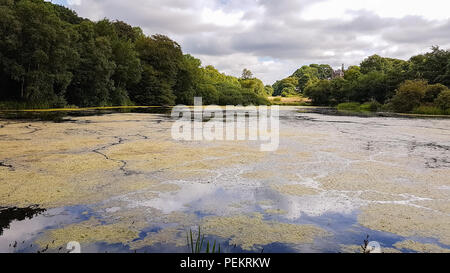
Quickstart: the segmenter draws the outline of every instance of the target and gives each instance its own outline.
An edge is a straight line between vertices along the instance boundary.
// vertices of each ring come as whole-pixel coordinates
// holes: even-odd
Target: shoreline
[[[323,106],[310,106],[288,105],[270,105],[273,106],[278,106],[283,109],[301,110],[304,109],[313,111],[299,112],[302,113],[313,113],[326,115],[343,116],[372,117],[382,117],[415,118],[426,118],[449,119],[450,115],[441,115],[419,114],[407,113],[385,112],[373,112],[359,111],[339,110],[335,107]],[[107,107],[96,107],[74,108],[60,108],[38,109],[22,109],[18,110],[6,109],[0,109],[0,113],[59,113],[82,112],[116,110],[150,109],[170,109],[176,106],[109,106]],[[186,106],[192,108],[195,106]]]

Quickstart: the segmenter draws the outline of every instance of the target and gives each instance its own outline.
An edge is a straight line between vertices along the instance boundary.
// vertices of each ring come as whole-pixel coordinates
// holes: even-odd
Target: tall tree
[[[253,74],[249,69],[245,68],[244,67],[242,74],[241,79],[246,80],[251,79],[253,78]]]

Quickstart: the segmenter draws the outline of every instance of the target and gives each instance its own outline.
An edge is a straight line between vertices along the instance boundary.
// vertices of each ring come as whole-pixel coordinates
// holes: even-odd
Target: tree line
[[[80,17],[73,11],[62,6],[39,0],[0,0],[0,89],[0,99],[2,107],[20,107],[41,108],[73,106],[85,107],[92,106],[153,105],[193,104],[193,97],[198,96],[203,97],[204,102],[209,104],[230,105],[267,104],[268,90],[259,79],[244,71],[242,79],[222,74],[212,66],[203,67],[200,61],[192,56],[183,53],[179,44],[163,35],[146,36],[140,28],[131,26],[121,21],[111,21],[107,19],[95,22]]]
[[[371,56],[362,61],[359,66],[352,66],[345,70],[343,77],[333,77],[333,69],[328,65],[321,65],[313,64],[309,66],[304,66],[297,70],[292,76],[276,82],[273,86],[274,95],[288,96],[301,94],[311,99],[314,105],[336,106],[341,104],[353,107],[357,104],[362,104],[373,110],[382,108],[386,110],[400,112],[410,112],[438,114],[450,114],[450,51],[441,49],[436,46],[430,52],[411,57],[408,61],[398,59],[386,58],[376,55]]]
[[[288,77],[266,86],[245,68],[240,78],[222,74],[212,66],[203,66],[199,60],[188,54],[184,54],[179,44],[164,35],[145,35],[141,28],[131,26],[125,22],[106,19],[96,22],[80,17],[73,11],[62,6],[41,0],[0,0],[0,108],[42,108],[75,106],[79,107],[137,105],[174,105],[179,104],[192,105],[194,96],[201,96],[206,104],[230,105],[269,104],[267,97],[302,95],[310,98],[314,105],[337,105],[348,104],[352,107],[362,104],[370,109],[383,109],[402,112],[450,113],[450,51],[434,47],[428,53],[415,56],[406,61],[374,55],[367,58],[358,66],[350,66],[345,72],[343,77],[335,77],[333,68],[327,64],[303,66]]]

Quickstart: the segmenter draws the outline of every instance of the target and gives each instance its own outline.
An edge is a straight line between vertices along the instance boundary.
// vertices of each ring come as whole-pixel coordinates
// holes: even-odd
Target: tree
[[[136,27],[132,27],[132,26],[122,21],[115,21],[113,24],[116,33],[119,39],[125,41],[129,41],[134,43],[135,41],[143,36],[143,32],[140,28]]]
[[[357,81],[362,75],[361,70],[359,66],[350,66],[345,73],[344,78],[346,80],[352,82]]]
[[[202,97],[203,101],[203,104],[208,105],[215,105],[220,104],[220,94],[215,85],[204,83],[202,83],[198,85],[198,86],[195,90],[195,96],[198,97]]]
[[[75,27],[78,33],[77,44],[77,50],[80,57],[78,64],[71,69],[74,76],[68,88],[66,97],[70,104],[81,106],[103,106],[110,105],[110,93],[114,86],[114,82],[111,77],[114,73],[116,66],[113,60],[111,42],[108,37],[96,37],[94,22],[85,21]]]
[[[440,94],[437,99],[436,98],[435,104],[443,110],[450,110],[450,90],[446,90],[441,93]]]
[[[289,77],[277,82],[273,85],[274,92],[273,93],[274,96],[278,96],[282,95],[282,93],[288,89],[294,92],[298,93],[297,87],[298,85],[298,78],[294,77]]]
[[[241,87],[261,96],[265,96],[266,94],[265,88],[263,83],[261,80],[254,78],[250,79],[240,79],[239,81],[241,85]]]
[[[422,78],[428,80],[431,84],[440,83],[450,87],[450,51],[441,49],[437,46],[433,46],[431,52],[421,55],[415,56],[410,59],[411,65],[411,73],[414,77],[418,78]]]
[[[382,103],[384,102],[388,96],[389,90],[386,84],[386,77],[384,73],[377,71],[373,71],[363,75],[359,77],[356,81],[351,83],[349,92],[350,100],[353,101],[363,103],[371,100],[375,100]]]
[[[246,80],[253,78],[253,73],[249,70],[246,68],[244,68],[242,74],[241,79]]]
[[[267,84],[264,88],[265,94],[268,96],[273,96],[274,92],[274,90],[272,86],[268,85]]]
[[[449,89],[445,86],[441,84],[436,84],[432,85],[428,85],[425,91],[425,95],[423,101],[423,102],[428,103],[433,103],[438,97],[441,93],[448,90]]]
[[[185,54],[180,65],[179,70],[177,76],[177,82],[174,88],[174,93],[176,97],[176,104],[192,105],[194,102],[195,91],[198,89],[201,82],[201,74],[202,72],[200,68],[201,64],[201,61],[188,54]],[[203,100],[203,104],[204,103],[208,100]]]
[[[330,92],[330,104],[335,105],[340,104],[338,103],[348,102],[349,100],[349,96],[347,87],[348,85],[348,81],[343,78],[336,78],[330,81],[331,87]]]
[[[320,80],[315,83],[311,84],[307,86],[304,92],[305,95],[311,99],[314,105],[329,105],[330,103],[332,88],[331,82],[327,80]]]
[[[321,78],[319,78],[319,72],[318,65],[314,65],[310,66],[302,66],[301,68],[294,72],[294,74],[290,77],[292,78],[296,78],[297,80],[296,88],[300,93],[304,91],[307,86],[312,82],[316,81]]]
[[[423,80],[408,80],[403,83],[400,86],[397,90],[396,95],[392,98],[391,102],[392,106],[395,111],[404,113],[411,112],[414,108],[419,107],[425,95],[425,91],[427,88],[427,82]]]
[[[137,102],[146,105],[175,105],[176,101],[176,96],[174,93],[174,88],[177,82],[177,76],[183,61],[183,55],[179,45],[166,36],[160,35],[156,35],[149,37],[142,37],[137,40],[135,46],[144,68],[142,74],[142,80],[132,88],[130,92],[131,98]]]
[[[313,68],[317,69],[317,74],[319,79],[331,79],[333,74],[333,69],[330,65],[326,64],[316,65],[318,64],[311,64],[310,67]]]
[[[221,101],[233,103],[266,103],[267,90],[259,79],[254,78],[250,71],[246,68],[242,79],[222,74],[212,66],[202,67],[199,60],[189,55],[183,55],[181,48],[176,42],[163,35],[145,36],[141,28],[131,26],[124,22],[105,19],[95,22],[80,17],[74,12],[64,7],[42,0],[0,0],[0,82],[1,88],[0,101],[19,101],[27,107],[41,107],[64,106],[68,104],[80,106],[99,106],[139,104],[144,105],[173,105],[177,103],[192,104],[194,96],[199,95],[205,96],[207,101],[217,104]]]
[[[389,68],[389,63],[388,59],[381,57],[378,55],[372,55],[364,60],[360,65],[361,71],[364,75],[365,74],[372,72],[384,72],[388,70]]]
[[[77,55],[74,51],[70,39],[73,34],[70,24],[62,21],[52,4],[41,1],[9,1],[5,0],[0,3],[1,14],[0,19],[0,32],[2,38],[0,42],[0,79],[3,89],[8,91],[1,97],[12,99],[45,104],[49,106],[64,104],[64,93],[72,78],[69,68],[74,65]]]

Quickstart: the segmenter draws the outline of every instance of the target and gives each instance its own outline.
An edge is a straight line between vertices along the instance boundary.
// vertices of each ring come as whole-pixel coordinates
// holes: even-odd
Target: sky
[[[376,54],[388,57],[406,59],[416,54],[427,52],[434,44],[446,49],[450,48],[450,1],[446,0],[259,0],[134,0],[130,1],[116,0],[53,0],[53,2],[64,5],[76,11],[80,16],[95,20],[106,18],[113,20],[122,20],[134,26],[140,26],[147,35],[164,34],[178,42],[182,47],[184,53],[189,53],[202,60],[203,65],[213,65],[222,72],[239,77],[245,67],[249,69],[267,85],[289,76],[299,67],[313,63],[322,64],[329,64],[336,68],[342,65],[358,65],[365,57]]]

